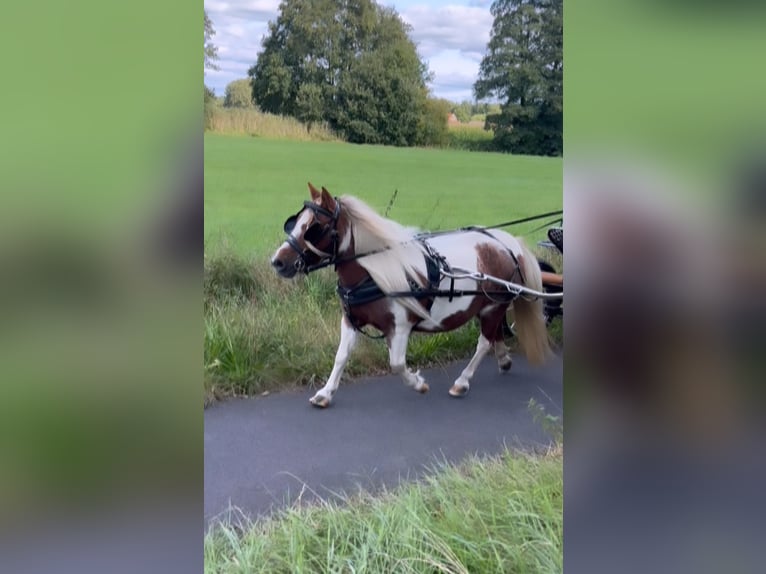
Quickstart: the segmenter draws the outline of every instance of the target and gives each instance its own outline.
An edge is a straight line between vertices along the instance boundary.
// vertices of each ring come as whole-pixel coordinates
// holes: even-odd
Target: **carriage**
[[[409,228],[381,216],[354,196],[333,197],[324,187],[319,190],[309,183],[311,197],[298,212],[285,221],[286,240],[272,256],[271,262],[277,273],[286,278],[333,265],[338,277],[338,292],[343,310],[340,341],[333,369],[326,384],[310,400],[312,405],[323,408],[329,405],[338,387],[342,373],[359,334],[368,326],[376,328],[387,343],[392,371],[401,375],[407,385],[422,393],[430,390],[423,377],[405,366],[407,344],[411,332],[433,333],[453,330],[475,317],[479,320],[481,331],[475,354],[449,391],[451,396],[462,397],[468,392],[470,381],[479,363],[490,350],[494,350],[501,371],[508,371],[513,361],[504,340],[509,330],[517,337],[529,362],[538,365],[550,355],[547,325],[553,318],[563,313],[563,278],[548,261],[537,258],[521,240],[499,228],[561,214],[554,212],[488,227],[471,226],[449,231],[425,232]],[[551,227],[548,232],[549,243],[563,255],[563,233],[561,228]],[[515,323],[508,329],[506,313],[512,306]]]

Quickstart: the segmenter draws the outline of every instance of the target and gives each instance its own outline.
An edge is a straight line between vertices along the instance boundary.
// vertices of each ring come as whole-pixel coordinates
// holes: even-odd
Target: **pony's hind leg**
[[[474,374],[476,369],[486,354],[490,349],[492,345],[482,332],[479,337],[475,354],[464,369],[461,374],[449,390],[450,395],[456,397],[461,397],[468,393],[470,381]]]
[[[349,356],[355,345],[357,340],[357,332],[349,322],[346,316],[344,315],[341,322],[341,332],[340,343],[336,355],[333,369],[324,387],[317,392],[310,400],[311,404],[318,407],[323,408],[328,407],[339,385],[341,377]]]
[[[512,367],[512,358],[510,354],[508,346],[505,344],[503,320],[501,319],[496,330],[496,334],[494,340],[494,348],[495,356],[497,360],[499,369],[502,372],[507,372]]]
[[[421,393],[425,393],[429,391],[429,386],[420,374],[420,371],[414,372],[409,369],[406,365],[406,352],[412,325],[395,325],[393,334],[388,337],[388,341],[390,364],[392,372],[401,374],[404,382],[415,390]]]
[[[483,359],[493,346],[500,365],[507,364],[506,371],[510,366],[510,358],[502,338],[502,319],[507,308],[507,306],[493,306],[485,309],[480,314],[481,333],[479,337],[475,353],[472,358],[449,390],[450,396],[461,397],[468,393],[470,382],[476,370]],[[499,332],[499,341],[502,347],[498,347],[497,337]],[[502,354],[504,362],[500,363]],[[507,356],[507,362],[505,362],[505,356]]]

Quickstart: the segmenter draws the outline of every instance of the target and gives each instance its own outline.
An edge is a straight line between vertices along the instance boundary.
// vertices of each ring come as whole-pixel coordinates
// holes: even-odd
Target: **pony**
[[[498,289],[491,281],[445,275],[444,271],[453,267],[470,270],[528,287],[538,292],[542,290],[541,271],[536,258],[521,240],[505,232],[474,227],[452,232],[425,234],[383,217],[358,198],[351,196],[333,197],[324,186],[319,191],[309,182],[311,200],[285,222],[286,239],[272,255],[270,263],[280,276],[287,279],[333,264],[338,278],[338,291],[343,309],[340,328],[340,340],[332,370],[324,386],[310,398],[310,404],[320,408],[329,407],[338,388],[342,374],[360,333],[369,325],[380,331],[387,344],[391,371],[400,374],[406,384],[419,393],[427,393],[430,387],[418,371],[414,372],[405,364],[408,341],[412,332],[434,333],[455,330],[476,316],[480,324],[480,333],[474,355],[448,391],[452,397],[465,397],[476,369],[489,350],[493,350],[501,373],[511,369],[512,359],[504,339],[507,311],[512,307],[515,333],[530,364],[542,364],[551,352],[541,299]]]

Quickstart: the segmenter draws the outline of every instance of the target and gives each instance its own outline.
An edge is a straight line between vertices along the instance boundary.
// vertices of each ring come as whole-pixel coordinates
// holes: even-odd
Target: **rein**
[[[483,229],[492,229],[506,227],[518,224],[541,219],[552,216],[563,215],[563,210],[558,210],[538,215],[514,220],[490,226],[483,227]],[[553,222],[547,223],[542,227],[549,225],[550,223],[563,221],[560,219],[555,219]],[[463,229],[471,229],[469,228],[460,228]]]
[[[563,210],[557,210],[537,215],[513,220],[489,226],[469,226],[458,228],[453,230],[449,230],[430,232],[424,232],[417,237],[433,237],[463,231],[480,231],[503,228],[527,222],[543,219],[549,217],[563,215]],[[563,218],[556,218],[528,232],[524,236],[549,226],[555,223],[559,223],[563,222]]]

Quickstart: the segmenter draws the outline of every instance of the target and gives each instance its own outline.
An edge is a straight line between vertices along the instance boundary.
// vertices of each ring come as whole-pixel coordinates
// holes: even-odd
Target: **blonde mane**
[[[418,230],[414,228],[408,228],[396,222],[381,216],[358,198],[351,196],[342,196],[340,200],[342,208],[350,222],[354,240],[356,254],[370,253],[382,249],[386,250],[356,260],[369,274],[384,293],[388,293],[411,290],[408,277],[423,286],[422,278],[427,277],[423,246],[413,239]],[[424,319],[429,320],[428,312],[413,298],[399,297],[394,300]]]

